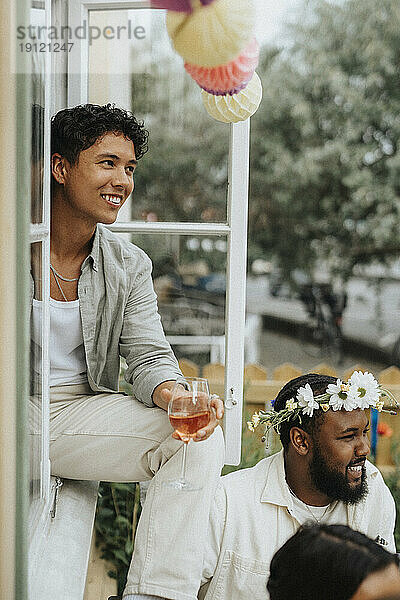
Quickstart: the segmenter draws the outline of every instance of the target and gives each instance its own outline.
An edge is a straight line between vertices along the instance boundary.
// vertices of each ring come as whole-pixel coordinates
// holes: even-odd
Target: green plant
[[[140,513],[140,489],[138,484],[132,483],[114,483],[100,482],[99,493],[95,522],[96,542],[101,548],[103,558],[113,565],[113,569],[108,572],[109,576],[117,579],[118,593],[122,593],[124,587],[133,550],[136,527]]]

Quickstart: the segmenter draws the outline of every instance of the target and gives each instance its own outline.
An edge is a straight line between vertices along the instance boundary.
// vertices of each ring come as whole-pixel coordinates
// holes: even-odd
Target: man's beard
[[[318,445],[314,445],[313,457],[309,466],[310,477],[315,487],[333,501],[339,500],[346,504],[351,505],[356,504],[366,497],[368,490],[365,465],[362,468],[361,480],[357,487],[351,487],[347,479],[346,475],[337,470],[330,468],[320,451]]]

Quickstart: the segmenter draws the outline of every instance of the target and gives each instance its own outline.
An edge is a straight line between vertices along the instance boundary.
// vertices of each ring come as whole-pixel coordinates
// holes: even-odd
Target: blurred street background
[[[246,358],[270,368],[277,363],[292,362],[305,370],[323,361],[343,370],[356,362],[373,369],[400,363],[400,162],[398,144],[400,133],[400,3],[396,0],[292,0],[257,0],[257,36],[262,48],[258,70],[263,86],[264,98],[251,124]],[[183,71],[180,59],[170,51],[162,15],[156,12],[147,23],[150,38],[142,44],[125,84],[108,77],[113,90],[120,89],[125,104],[130,103],[134,112],[143,118],[150,131],[150,149],[137,172],[133,202],[126,220],[226,223],[227,205],[229,128],[209,118],[202,107],[197,87]],[[177,353],[201,363],[223,358],[226,241],[217,237],[134,235],[131,239],[151,255],[163,323]],[[104,102],[104,82],[94,75],[90,78],[89,97],[94,102]],[[210,337],[210,344],[183,345],[176,336]],[[98,51],[93,42],[90,60],[94,62]]]

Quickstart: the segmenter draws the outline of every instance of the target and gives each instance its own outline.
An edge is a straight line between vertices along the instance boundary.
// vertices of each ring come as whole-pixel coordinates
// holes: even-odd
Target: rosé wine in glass
[[[176,381],[172,392],[172,396],[168,406],[168,414],[171,425],[180,436],[184,444],[183,449],[181,475],[178,480],[165,482],[164,484],[175,489],[187,491],[199,490],[201,487],[186,480],[185,474],[187,447],[192,437],[201,429],[207,426],[211,419],[210,396],[208,382],[206,379],[196,378],[180,378]]]

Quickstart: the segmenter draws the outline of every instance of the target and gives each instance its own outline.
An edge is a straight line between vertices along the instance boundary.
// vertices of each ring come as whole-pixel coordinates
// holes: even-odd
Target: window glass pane
[[[164,10],[90,11],[89,24],[101,31],[116,31],[125,26],[127,30],[120,30],[120,39],[106,39],[103,32],[89,47],[89,102],[102,104],[112,102],[132,110],[137,117],[143,120],[150,133],[149,142],[149,151],[139,163],[136,178],[136,187],[133,204],[120,212],[119,219],[124,221],[133,220],[196,222],[225,222],[227,218],[227,173],[229,141],[229,125],[217,122],[209,117],[202,105],[200,89],[184,70],[183,61],[172,49],[166,30]],[[142,27],[142,39],[137,39],[132,32],[137,27]],[[127,38],[131,30],[131,39]]]
[[[153,276],[154,286],[158,299],[159,310],[165,332],[178,358],[184,357],[190,359],[200,367],[211,362],[224,362],[225,299],[226,285],[226,239],[220,237],[184,236],[160,234],[154,235],[135,235],[131,237],[133,242],[147,252],[153,262]]]
[[[398,243],[400,218],[396,164],[398,160],[398,108],[400,92],[391,79],[397,63],[391,52],[391,32],[398,31],[396,26],[398,2],[389,2],[379,18],[379,26],[367,26],[369,10],[365,2],[301,2],[296,10],[274,20],[265,14],[275,29],[275,35],[267,26],[259,38],[264,45],[257,71],[263,83],[264,99],[251,124],[251,143],[249,245],[248,311],[263,321],[258,360],[271,373],[284,362],[291,362],[302,373],[328,368],[342,378],[355,364],[376,374],[392,364],[400,365],[400,324],[399,317],[400,267]],[[381,72],[373,54],[354,51],[365,46],[377,48],[388,58],[385,71]],[[379,84],[370,84],[377,76]]]
[[[32,95],[32,112],[31,116],[32,122],[31,149],[31,223],[41,223],[43,220],[43,183],[44,161],[44,114],[45,76],[45,53],[30,52],[31,59],[32,85],[31,91]],[[37,31],[37,27],[45,26],[45,11],[37,8],[32,8],[30,16],[31,22],[36,28],[32,31]],[[38,3],[34,2],[33,6],[37,7]]]
[[[31,512],[34,516],[40,497],[40,477],[42,430],[42,401],[41,378],[42,363],[41,359],[42,339],[42,329],[41,325],[42,301],[41,271],[42,263],[42,242],[31,244],[31,266],[32,284],[34,287],[34,295],[30,326],[31,326],[30,371],[30,396],[29,413],[30,435],[30,450]]]

